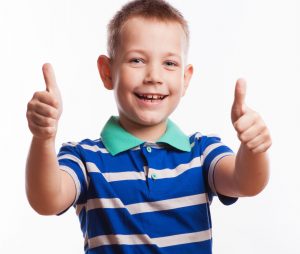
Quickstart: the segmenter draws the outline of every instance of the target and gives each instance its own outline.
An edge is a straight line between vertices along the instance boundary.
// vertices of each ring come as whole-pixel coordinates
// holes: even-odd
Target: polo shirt
[[[147,254],[207,254],[212,253],[212,243],[210,206],[213,196],[217,195],[213,180],[213,173],[216,163],[225,156],[232,155],[232,150],[222,143],[219,137],[212,135],[203,135],[198,132],[187,137],[172,121],[168,119],[166,133],[155,143],[143,141],[129,133],[119,125],[118,117],[111,117],[102,130],[100,139],[95,140],[85,139],[78,143],[70,142],[63,144],[59,152],[58,157],[60,168],[70,174],[76,184],[76,197],[73,205],[79,218],[81,229],[85,240],[84,247],[85,253],[92,254],[134,254],[138,253]],[[227,205],[234,203],[237,199],[218,195],[221,202]]]

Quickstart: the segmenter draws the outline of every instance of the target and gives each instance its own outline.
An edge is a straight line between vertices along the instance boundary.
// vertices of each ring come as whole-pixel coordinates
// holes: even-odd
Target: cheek
[[[132,91],[135,87],[140,85],[143,81],[143,77],[141,71],[133,69],[134,68],[122,68],[119,73],[119,77],[116,83],[115,83],[119,90],[121,90],[124,92],[132,92]]]
[[[176,73],[176,75],[172,75],[169,80],[170,88],[172,93],[178,95],[180,98],[184,93],[184,89],[185,91],[184,84],[184,80],[183,75],[180,74],[182,73]]]

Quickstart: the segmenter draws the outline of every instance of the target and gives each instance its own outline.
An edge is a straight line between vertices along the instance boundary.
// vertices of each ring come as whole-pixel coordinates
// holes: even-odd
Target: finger
[[[249,112],[245,114],[237,120],[234,124],[234,126],[237,132],[240,134],[247,130],[248,129],[258,121],[258,117],[257,113],[256,113],[252,111],[247,111]]]
[[[59,107],[59,99],[54,95],[50,93],[45,91],[40,91],[42,92],[36,92],[33,96],[32,100],[34,101],[36,100],[40,102],[51,106],[57,108]]]
[[[266,142],[261,144],[260,145],[253,149],[252,148],[252,152],[256,154],[266,152],[270,147],[272,143],[270,140]]]
[[[254,138],[250,140],[250,141],[246,143],[246,146],[249,148],[247,149],[253,150],[258,147],[262,144],[268,142],[270,140],[269,135],[269,133],[267,129],[262,132],[262,133],[258,135]]]
[[[254,139],[258,136],[265,131],[266,127],[263,122],[257,122],[251,126],[239,135],[240,140],[245,143],[250,141]]]
[[[40,127],[55,127],[57,121],[55,119],[48,117],[46,117],[35,112],[29,112],[28,115],[28,119],[34,123],[36,125]]]
[[[42,69],[45,82],[46,86],[46,90],[51,93],[54,92],[56,92],[58,89],[57,85],[54,71],[50,63],[47,63],[43,65]]]
[[[234,97],[234,101],[232,106],[233,120],[237,120],[240,116],[241,117],[245,112],[246,103],[245,105],[246,90],[246,81],[243,79],[238,79],[236,83]]]
[[[43,116],[48,117],[55,119],[58,119],[59,117],[59,113],[57,109],[44,103],[37,101],[39,102],[33,103],[29,102],[27,108],[29,112],[35,112]]]

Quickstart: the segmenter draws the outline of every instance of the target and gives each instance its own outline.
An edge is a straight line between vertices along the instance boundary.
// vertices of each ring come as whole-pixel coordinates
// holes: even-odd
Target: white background
[[[241,0],[185,1],[174,0],[169,1],[184,14],[190,25],[191,41],[189,62],[194,64],[195,72],[188,92],[172,117],[188,135],[198,130],[204,133],[218,133],[226,144],[237,150],[238,142],[230,121],[230,112],[236,78],[243,77],[248,81],[247,103],[261,114],[270,128],[274,144],[270,150],[271,176],[268,187],[257,197],[240,199],[235,205],[228,207],[222,205],[216,198],[212,205],[214,253],[221,254],[280,253],[299,254],[300,226],[299,182],[300,178],[298,159],[299,154],[300,64],[300,5],[298,0]],[[31,138],[25,115],[27,103],[35,91],[45,89],[41,68],[43,62],[52,62],[63,97],[64,109],[57,138],[57,150],[64,141],[78,141],[84,138],[97,138],[103,125],[109,116],[117,113],[112,93],[104,89],[98,75],[96,63],[98,55],[106,52],[106,26],[112,15],[127,1],[29,0],[0,1],[0,111],[1,115],[0,150],[1,161],[0,192],[0,253],[68,253],[76,254],[83,253],[83,241],[77,218],[72,208],[62,216],[43,217],[35,213],[28,204],[24,189],[25,162]]]

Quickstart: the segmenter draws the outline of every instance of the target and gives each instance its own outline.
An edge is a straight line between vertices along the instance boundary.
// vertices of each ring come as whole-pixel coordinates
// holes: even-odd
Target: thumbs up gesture
[[[235,91],[234,100],[232,107],[231,114],[232,123],[235,129],[242,144],[243,144],[250,150],[254,153],[262,153],[268,150],[271,145],[271,139],[269,131],[266,125],[260,115],[256,112],[248,107],[245,102],[246,92],[246,83],[244,79],[239,79],[236,83]]]
[[[54,71],[50,64],[44,64],[42,69],[46,86],[46,90],[37,92],[34,93],[33,98],[29,102],[27,106],[27,118],[29,127],[34,137],[38,138],[43,139],[55,138],[57,132],[58,122],[62,112],[62,101],[60,92],[56,82]]]

